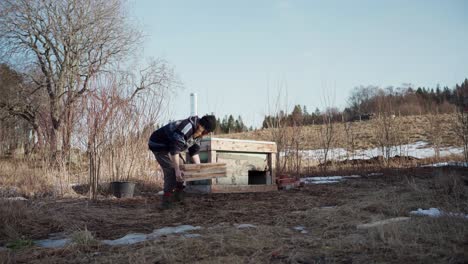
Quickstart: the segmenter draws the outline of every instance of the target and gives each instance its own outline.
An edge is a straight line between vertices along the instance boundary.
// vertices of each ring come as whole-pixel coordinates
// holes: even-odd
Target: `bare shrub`
[[[288,122],[287,115],[283,109],[287,109],[288,102],[287,101],[287,89],[286,92],[286,96],[283,96],[281,89],[280,89],[275,99],[274,105],[271,110],[269,102],[268,104],[269,112],[268,117],[265,124],[268,129],[269,135],[269,139],[276,142],[277,146],[276,161],[277,161],[276,170],[277,175],[281,174],[286,171],[287,159],[290,155],[288,148],[291,133],[289,127]]]
[[[383,90],[382,90],[377,98],[377,106],[378,112],[376,122],[377,126],[376,131],[376,138],[378,146],[379,146],[384,157],[385,164],[388,166],[389,165],[388,161],[392,154],[392,148],[396,145],[397,139],[397,133],[396,128],[395,117],[392,106],[391,101],[387,99]]]
[[[331,108],[327,108],[329,109],[326,109],[322,116],[322,121],[324,123],[320,126],[319,135],[323,154],[321,163],[324,165],[323,168],[326,172],[327,169],[329,156],[332,146],[335,135],[335,124],[333,121],[333,111]]]
[[[433,103],[429,105],[427,110],[428,114],[426,115],[427,119],[427,123],[426,130],[428,137],[429,140],[433,146],[435,153],[435,158],[437,162],[440,158],[440,151],[442,143],[442,136],[443,130],[442,125],[439,119],[439,114],[438,105],[437,105]]]
[[[346,151],[347,159],[353,159],[355,155],[355,151],[357,146],[356,139],[357,134],[356,131],[355,124],[352,122],[346,122],[344,119],[342,123],[343,124],[343,128],[345,132]]]
[[[322,114],[322,124],[319,128],[319,142],[321,149],[323,153],[321,162],[323,165],[323,170],[325,171],[327,170],[328,162],[330,151],[334,143],[336,135],[335,126],[335,122],[334,117],[338,116],[339,110],[334,106],[335,94],[325,93],[322,99],[322,103],[324,107],[324,110]]]

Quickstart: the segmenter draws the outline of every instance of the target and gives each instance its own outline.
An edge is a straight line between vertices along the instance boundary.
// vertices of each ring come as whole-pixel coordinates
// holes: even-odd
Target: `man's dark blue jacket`
[[[148,143],[149,149],[155,152],[168,152],[172,154],[170,155],[175,155],[188,149],[190,156],[197,155],[200,149],[200,145],[201,137],[197,139],[193,139],[193,135],[199,123],[200,118],[197,116],[192,116],[186,119],[173,122],[170,123],[153,132],[150,138]]]

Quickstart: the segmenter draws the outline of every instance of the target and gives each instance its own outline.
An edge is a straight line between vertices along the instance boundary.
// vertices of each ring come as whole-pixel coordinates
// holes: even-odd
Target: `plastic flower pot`
[[[116,182],[111,182],[110,186],[113,195],[118,198],[132,198],[134,193],[135,185],[135,183],[124,181],[114,181]]]

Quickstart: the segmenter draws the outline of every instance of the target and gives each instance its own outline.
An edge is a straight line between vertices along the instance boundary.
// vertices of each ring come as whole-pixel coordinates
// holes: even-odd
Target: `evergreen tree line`
[[[217,121],[217,127],[215,133],[218,134],[237,133],[249,131],[253,130],[252,126],[249,128],[245,125],[240,115],[236,118],[233,117],[233,115],[228,115],[230,116],[225,115],[223,119],[218,118]]]
[[[322,111],[318,107],[312,112],[308,112],[307,106],[295,105],[291,113],[287,113],[282,111],[275,115],[266,115],[261,128],[277,127],[283,125],[289,126],[300,125],[310,125],[322,123],[324,116],[331,118],[333,122],[367,120],[380,113],[385,112],[398,116],[417,115],[432,113],[438,114],[449,113],[453,113],[457,108],[468,111],[468,79],[465,79],[460,85],[458,84],[453,88],[436,86],[436,88],[419,87],[415,89],[409,85],[405,87],[392,87],[382,88],[375,86],[364,86],[356,87],[351,93],[347,100],[347,107],[341,111],[335,107],[330,107]]]

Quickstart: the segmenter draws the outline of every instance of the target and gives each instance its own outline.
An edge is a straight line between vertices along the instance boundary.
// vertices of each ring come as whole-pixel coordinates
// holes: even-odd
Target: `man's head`
[[[216,128],[216,117],[213,115],[205,115],[199,120],[199,124],[197,127],[197,129],[193,135],[194,139],[195,138],[206,135],[207,134],[214,131]]]

